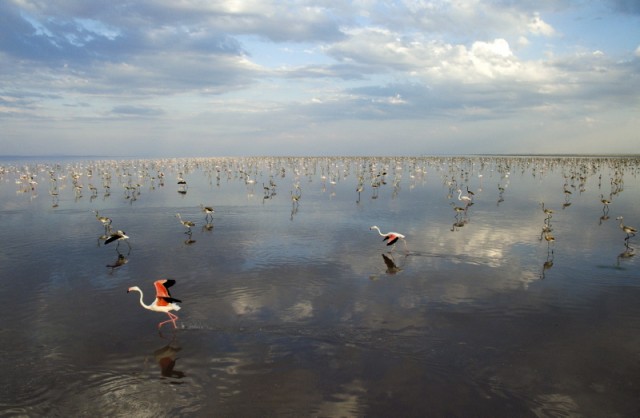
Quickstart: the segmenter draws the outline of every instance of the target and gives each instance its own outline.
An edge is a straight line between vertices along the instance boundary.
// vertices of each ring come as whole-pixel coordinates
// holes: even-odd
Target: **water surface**
[[[0,170],[0,286],[3,302],[3,367],[0,409],[3,416],[350,416],[636,416],[640,411],[640,277],[635,249],[638,237],[627,239],[619,224],[640,225],[639,160],[634,158],[486,157],[428,157],[420,158],[215,158],[211,159],[3,161]],[[177,330],[169,324],[157,329],[167,315],[144,310],[126,288],[140,285],[149,304],[153,298],[153,282],[161,278],[175,279],[172,295],[182,300]],[[111,229],[126,231],[128,242],[104,244],[105,229],[94,212],[112,219]],[[406,235],[406,242],[388,248],[371,225]],[[200,205],[214,206],[213,220],[208,220]],[[176,217],[197,223],[189,232]],[[472,206],[457,198],[474,193]],[[555,211],[549,219],[539,203]]]

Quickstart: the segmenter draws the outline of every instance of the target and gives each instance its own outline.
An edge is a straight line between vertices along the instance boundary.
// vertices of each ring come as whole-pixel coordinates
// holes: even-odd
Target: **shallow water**
[[[318,158],[0,161],[0,223],[5,236],[0,245],[0,283],[3,305],[0,411],[3,416],[369,416],[636,416],[640,411],[640,303],[640,277],[635,249],[637,236],[627,241],[616,217],[623,216],[623,224],[640,225],[639,160],[630,158],[481,157],[421,158]],[[182,300],[177,330],[167,323],[158,333],[157,324],[167,316],[143,309],[128,287],[140,285],[149,304],[153,298],[153,280],[174,278],[173,296]],[[105,229],[92,211],[112,218],[112,229],[126,231],[128,242],[104,244]],[[389,249],[371,225],[406,234],[406,242]],[[473,204],[458,213],[458,190],[474,192]],[[207,222],[199,205],[214,205],[213,221]],[[174,214],[196,223],[189,235]],[[550,228],[555,241],[544,240],[544,226]],[[555,211],[548,220],[539,202]],[[600,198],[611,200],[608,211]]]

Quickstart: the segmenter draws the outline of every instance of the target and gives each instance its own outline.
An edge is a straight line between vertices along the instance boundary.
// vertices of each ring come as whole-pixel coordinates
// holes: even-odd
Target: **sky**
[[[0,155],[77,155],[165,157],[290,155],[294,156],[492,154],[597,154],[640,153],[640,2],[636,0],[431,0],[244,0],[4,0],[0,2]]]

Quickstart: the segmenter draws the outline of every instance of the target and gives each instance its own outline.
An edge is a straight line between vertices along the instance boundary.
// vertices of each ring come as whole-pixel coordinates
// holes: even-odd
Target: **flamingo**
[[[456,213],[456,216],[461,213],[467,211],[466,207],[464,208],[457,206],[456,206],[454,202],[450,202],[450,204],[453,208]]]
[[[93,212],[95,213],[96,219],[102,223],[105,228],[106,231],[109,226],[110,226],[112,222],[111,218],[110,218],[103,216],[99,216],[99,212],[94,210]]]
[[[469,198],[470,196],[472,200],[475,195],[476,194],[472,191],[468,189],[470,188],[467,186],[466,186],[467,194],[468,192]]]
[[[377,230],[380,236],[384,236],[383,241],[388,241],[386,246],[391,246],[395,247],[395,244],[399,241],[397,240],[402,240],[404,244],[406,251],[407,247],[406,240],[404,235],[399,233],[395,232],[382,233],[378,226],[371,226],[369,230]]]
[[[202,210],[205,214],[206,215],[205,217],[206,221],[209,221],[210,216],[212,220],[213,214],[216,211],[210,206],[204,206],[202,203],[200,206]]]
[[[623,218],[622,216],[618,216],[616,219],[620,221],[619,227],[627,234],[625,241],[628,241],[631,237],[635,236],[638,231],[637,230],[637,229],[631,226],[626,225],[622,224]]]
[[[171,313],[172,310],[178,311],[181,307],[176,303],[181,303],[181,300],[176,299],[171,296],[168,288],[172,286],[176,283],[175,280],[167,279],[163,279],[153,282],[156,289],[156,298],[150,305],[146,305],[143,300],[143,291],[137,286],[128,287],[127,293],[134,291],[140,292],[140,303],[143,308],[157,312],[166,312],[170,319],[159,323],[158,328],[160,329],[165,323],[172,322],[175,328],[177,328],[176,321],[179,317],[176,315]]]
[[[110,235],[105,241],[105,245],[110,243],[114,241],[118,241],[117,247],[118,246],[120,245],[120,241],[125,241],[129,247],[130,249],[131,247],[128,241],[129,238],[124,231],[118,230],[115,232],[110,234]]]
[[[465,202],[465,203],[468,207],[472,201],[472,198],[467,195],[463,196],[461,195],[462,193],[461,189],[458,189],[457,192],[459,193],[458,198],[458,200]]]
[[[555,212],[552,209],[546,208],[544,202],[540,202],[540,204],[544,213],[550,217]]]
[[[187,228],[187,232],[185,233],[190,233],[191,231],[191,227],[195,226],[196,225],[194,222],[190,221],[186,221],[182,220],[180,213],[176,213],[176,216],[179,220],[182,225],[186,228]]]
[[[601,194],[601,198],[600,200],[602,204],[603,202],[603,213],[606,214],[607,214],[609,209],[609,205],[611,202],[610,200],[603,198],[605,197]]]

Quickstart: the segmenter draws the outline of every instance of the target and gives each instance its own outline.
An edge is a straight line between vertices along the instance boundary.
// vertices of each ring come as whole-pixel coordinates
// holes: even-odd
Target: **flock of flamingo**
[[[634,158],[578,158],[570,160],[561,158],[451,157],[389,158],[283,158],[234,158],[104,161],[64,165],[58,164],[48,165],[0,166],[0,180],[13,174],[19,192],[37,196],[39,178],[48,181],[53,208],[59,207],[60,191],[71,181],[74,200],[79,200],[88,188],[91,202],[103,191],[103,199],[113,194],[114,184],[121,185],[124,197],[132,204],[139,198],[146,184],[151,190],[164,185],[167,171],[176,173],[178,193],[186,195],[189,188],[185,177],[195,170],[203,170],[211,184],[220,185],[221,181],[240,180],[246,185],[248,194],[253,196],[258,178],[268,179],[263,184],[263,201],[275,198],[279,181],[290,175],[293,180],[291,189],[292,219],[302,198],[301,180],[320,177],[323,191],[334,188],[337,183],[354,172],[358,180],[355,190],[359,204],[361,194],[368,185],[372,191],[371,199],[377,199],[379,189],[391,181],[394,196],[399,192],[402,176],[408,172],[410,189],[426,179],[428,170],[439,173],[443,184],[448,190],[447,197],[455,200],[450,202],[456,215],[451,231],[459,229],[469,222],[467,215],[470,207],[474,205],[475,194],[468,186],[473,178],[479,182],[478,191],[482,190],[484,173],[488,171],[499,175],[497,206],[503,202],[511,171],[530,169],[535,177],[559,168],[563,170],[565,199],[562,210],[571,205],[572,190],[583,192],[588,177],[600,172],[597,187],[602,188],[602,169],[608,166],[612,174],[609,180],[611,188],[608,200],[601,193],[600,202],[604,205],[601,221],[609,219],[608,213],[614,199],[623,189],[625,172],[639,173],[639,161]],[[177,316],[170,311],[179,311],[181,301],[170,296],[169,288],[175,284],[175,280],[163,279],[154,282],[156,293],[154,301],[148,305],[144,303],[142,290],[136,286],[129,287],[127,292],[140,292],[140,305],[146,309],[167,314],[169,319],[159,323],[159,328],[168,323],[176,327]],[[123,230],[112,230],[112,220],[94,210],[95,217],[104,226],[104,245],[116,242],[116,250],[123,241],[130,247],[129,237]],[[541,201],[540,205],[545,216],[540,237],[546,241],[549,249],[554,240],[552,222],[554,212]],[[392,252],[398,242],[402,242],[408,254],[407,237],[400,232],[383,232],[374,224],[370,229],[377,232]],[[623,224],[623,217],[618,215],[619,227],[626,235],[624,239],[627,257],[633,256],[634,250],[628,242],[638,233],[637,228]],[[205,215],[205,228],[212,228],[214,207],[201,204],[200,209]],[[196,223],[182,218],[180,212],[174,215],[190,237]],[[390,257],[385,257],[385,263],[389,264]]]

